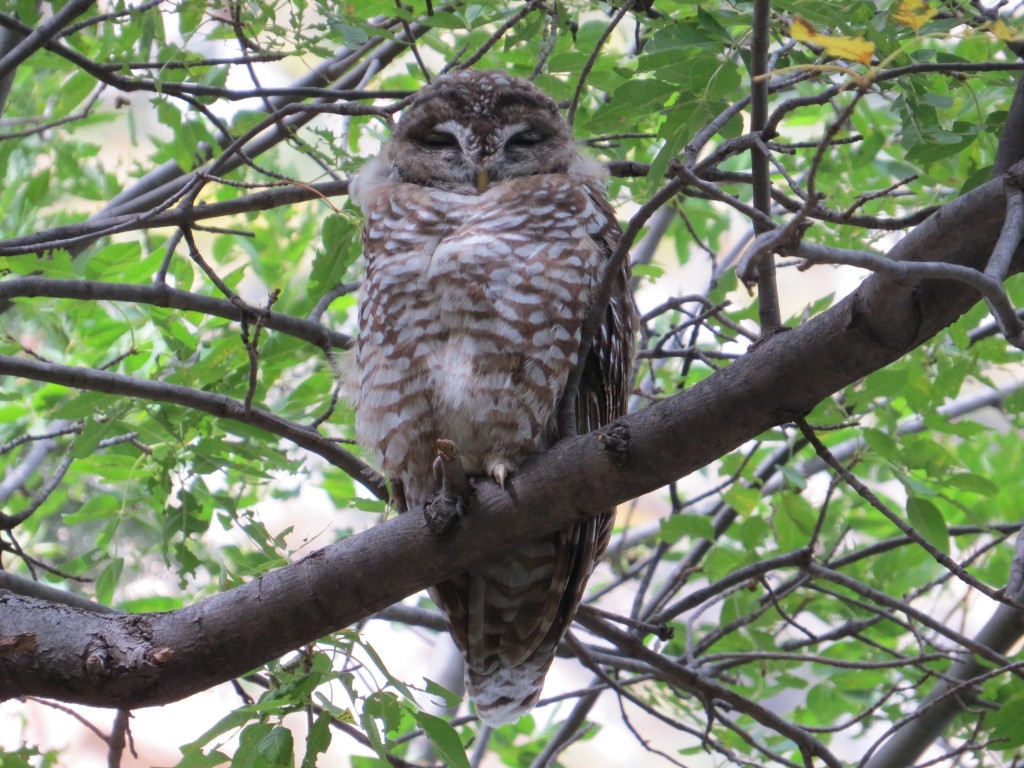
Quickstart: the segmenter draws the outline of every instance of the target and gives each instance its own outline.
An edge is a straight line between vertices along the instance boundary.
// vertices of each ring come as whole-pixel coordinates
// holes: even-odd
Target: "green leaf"
[[[392,768],[392,764],[384,759],[359,756],[352,756],[351,761],[352,768]]]
[[[742,515],[747,515],[754,511],[757,507],[761,500],[762,496],[760,489],[736,484],[723,494],[724,500],[728,503],[738,512]]]
[[[996,710],[986,715],[986,724],[992,728],[992,738],[1002,740],[999,745],[999,749],[1016,749],[1024,744],[1024,728],[1021,728],[1021,724],[1024,720],[1024,695],[1005,702],[1001,702]]]
[[[174,768],[213,768],[230,762],[230,758],[226,755],[216,750],[204,754],[200,749],[191,745],[185,745],[180,748],[183,756],[182,760]]]
[[[95,583],[95,592],[97,601],[105,605],[111,604],[113,597],[113,593],[119,581],[124,565],[124,559],[119,557],[111,559],[108,563],[101,571],[98,576]]]
[[[324,220],[322,231],[323,250],[318,252],[314,259],[312,272],[310,276],[311,290],[317,295],[325,293],[342,280],[351,265],[359,255],[358,240],[358,226],[349,216],[335,213]]]
[[[944,517],[938,508],[929,500],[916,496],[910,496],[907,501],[907,514],[910,525],[929,543],[938,550],[949,555],[949,533]]]
[[[268,761],[262,753],[261,748],[263,739],[276,727],[269,723],[252,723],[244,728],[240,736],[239,745],[231,761],[231,768],[279,768],[277,764]]]
[[[69,525],[74,525],[110,517],[119,509],[117,498],[110,494],[96,494],[87,499],[77,511],[63,515],[64,524]]]
[[[466,755],[464,747],[456,731],[448,722],[440,718],[421,711],[416,711],[412,713],[418,726],[424,731],[442,762],[450,768],[470,768],[470,764]]]
[[[994,495],[999,492],[999,488],[994,482],[983,476],[967,472],[953,473],[946,478],[946,483],[959,489],[972,492],[986,497]]]
[[[75,458],[82,458],[92,455],[101,440],[107,437],[112,432],[120,426],[115,418],[108,416],[102,420],[91,418],[86,420],[81,433],[76,439],[73,447],[72,454]]]
[[[684,537],[697,538],[703,538],[710,541],[714,539],[714,528],[712,522],[706,516],[690,514],[676,514],[662,520],[660,526],[659,539],[669,544],[675,543]]]
[[[785,550],[797,549],[807,545],[814,530],[817,521],[818,513],[807,501],[804,497],[796,493],[785,491],[777,495],[778,509],[773,518],[773,522],[777,533],[779,546]]]
[[[137,240],[119,243],[113,243],[94,253],[84,262],[85,270],[85,277],[91,280],[126,282],[144,276],[135,272],[128,273],[129,268],[134,267],[142,261],[141,250],[141,244]]]
[[[366,42],[369,38],[367,31],[361,26],[349,24],[339,19],[333,19],[328,22],[330,29],[337,34],[345,45],[351,47],[357,47]]]
[[[183,747],[190,747],[195,749],[199,749],[214,739],[223,734],[237,729],[244,725],[251,717],[249,713],[241,709],[231,712],[222,718],[210,728],[196,739]]]
[[[617,132],[634,129],[637,116],[659,111],[676,89],[673,85],[656,79],[635,79],[615,90],[607,103],[600,107],[584,128],[589,132],[595,134]]]
[[[890,435],[880,430],[871,428],[863,429],[864,439],[874,452],[883,458],[896,463],[902,463],[899,447]]]
[[[633,276],[638,277],[647,278],[653,281],[661,277],[665,272],[665,268],[655,265],[638,265],[633,268]]]
[[[457,705],[462,701],[462,697],[458,695],[436,682],[428,678],[424,678],[426,691],[429,695],[436,696],[439,704],[445,707],[452,707]]]
[[[277,768],[288,768],[294,765],[294,758],[293,751],[294,745],[291,731],[284,727],[277,726],[264,735],[257,745],[257,752],[266,762],[270,766]]]
[[[326,752],[332,742],[332,734],[331,729],[332,717],[326,712],[322,712],[313,723],[309,730],[306,740],[306,748],[300,768],[317,768],[317,757]]]

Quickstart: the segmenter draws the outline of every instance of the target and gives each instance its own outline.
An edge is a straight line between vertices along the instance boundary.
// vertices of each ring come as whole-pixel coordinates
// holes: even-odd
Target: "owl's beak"
[[[476,185],[479,193],[482,193],[486,191],[489,185],[489,172],[483,168],[479,168],[476,172]]]

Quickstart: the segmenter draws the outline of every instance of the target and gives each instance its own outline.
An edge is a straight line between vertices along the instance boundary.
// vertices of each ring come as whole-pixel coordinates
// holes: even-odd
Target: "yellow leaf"
[[[790,29],[790,34],[793,39],[822,47],[828,54],[842,58],[852,59],[866,65],[870,63],[874,50],[874,44],[861,37],[848,37],[827,35],[817,32],[811,24],[799,14],[795,14]]]
[[[925,24],[937,15],[937,10],[931,8],[922,0],[901,0],[898,6],[892,13],[893,18],[898,22],[911,27],[916,31],[920,30]]]
[[[990,26],[990,31],[997,37],[1002,40],[1009,42],[1015,42],[1024,40],[1024,36],[1020,34],[1015,33],[1003,20],[999,19]]]

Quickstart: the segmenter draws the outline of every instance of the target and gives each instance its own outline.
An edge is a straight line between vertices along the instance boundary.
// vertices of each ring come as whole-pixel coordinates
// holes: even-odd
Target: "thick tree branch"
[[[292,565],[178,611],[122,617],[101,616],[2,592],[3,636],[27,638],[32,647],[0,659],[0,696],[33,694],[104,706],[135,707],[174,701],[248,671],[303,644],[382,609],[493,554],[574,523],[586,515],[648,492],[703,466],[773,426],[808,412],[822,399],[898,358],[948,325],[977,301],[977,293],[957,281],[873,275],[840,304],[791,332],[771,337],[746,356],[682,393],[622,419],[630,427],[629,443],[612,458],[594,433],[564,441],[522,467],[501,489],[491,482],[478,482],[473,506],[456,531],[446,538],[425,535],[421,516],[406,514],[317,552]],[[902,240],[889,255],[896,259],[944,260],[977,269],[986,262],[1002,224],[1003,185],[997,179],[949,204]],[[13,372],[81,387],[86,381],[73,369],[8,358]],[[212,395],[218,406],[208,411],[235,419],[242,404]],[[149,386],[129,394],[152,398]]]

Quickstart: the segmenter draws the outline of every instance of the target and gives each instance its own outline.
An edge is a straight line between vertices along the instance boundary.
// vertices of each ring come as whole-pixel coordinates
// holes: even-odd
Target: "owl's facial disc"
[[[554,101],[530,83],[512,78],[503,72],[467,70],[440,77],[422,91],[399,120],[394,139],[386,151],[393,173],[404,181],[469,194],[479,194],[490,186],[511,179],[550,173],[566,173],[578,157],[571,135]]]

